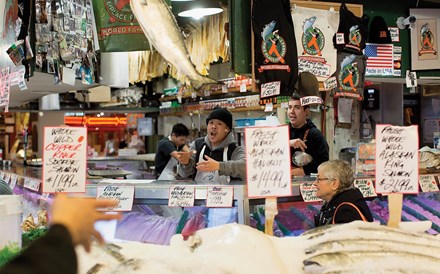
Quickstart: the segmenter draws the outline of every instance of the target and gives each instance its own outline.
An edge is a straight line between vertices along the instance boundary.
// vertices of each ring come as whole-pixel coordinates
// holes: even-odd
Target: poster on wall
[[[83,127],[44,127],[43,157],[43,175],[42,180],[44,193],[57,193],[61,192],[68,193],[85,193],[86,168],[87,156],[87,128]]]
[[[411,30],[411,66],[412,70],[427,70],[438,69],[440,68],[439,49],[438,40],[440,36],[440,9],[410,9],[410,15],[416,17],[415,28]]]

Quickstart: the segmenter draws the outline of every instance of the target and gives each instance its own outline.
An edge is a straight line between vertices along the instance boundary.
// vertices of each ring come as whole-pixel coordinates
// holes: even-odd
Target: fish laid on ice
[[[162,56],[168,62],[174,66],[180,72],[188,77],[195,89],[200,89],[203,85],[217,83],[217,81],[208,77],[203,76],[197,72],[192,62],[190,61],[188,52],[184,43],[184,39],[176,20],[169,7],[163,0],[130,0],[130,5],[134,14],[150,43]]]

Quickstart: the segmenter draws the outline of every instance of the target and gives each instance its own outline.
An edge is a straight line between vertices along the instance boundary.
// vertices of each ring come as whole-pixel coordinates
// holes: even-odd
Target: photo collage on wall
[[[82,80],[84,84],[93,84],[96,58],[94,52],[93,12],[92,7],[91,0],[36,0],[36,22],[35,26],[36,36],[36,71],[44,72],[54,74],[55,84],[62,82],[62,66],[76,70],[76,78]]]

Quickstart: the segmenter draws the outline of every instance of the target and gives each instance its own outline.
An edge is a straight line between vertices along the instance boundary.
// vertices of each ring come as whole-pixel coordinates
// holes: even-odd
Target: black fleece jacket
[[[334,216],[335,220],[335,224],[342,223],[348,223],[357,220],[363,220],[356,209],[349,205],[342,205],[338,210],[335,217],[334,214],[335,210],[340,204],[345,202],[349,202],[355,205],[362,213],[367,220],[367,221],[372,222],[373,218],[370,210],[361,192],[356,188],[352,187],[345,190],[337,194],[327,203],[324,202],[318,215],[315,215],[315,227],[331,224]]]
[[[311,120],[307,119],[306,124],[302,127],[298,129],[293,127],[289,123],[290,133],[290,138],[291,140],[299,138],[304,141],[304,136],[307,130],[309,130],[306,140],[307,150],[306,148],[305,152],[312,156],[313,160],[307,165],[303,166],[304,172],[306,175],[310,175],[312,173],[317,173],[317,169],[320,164],[324,162],[329,160],[329,148],[328,144],[326,140],[320,131],[314,124]],[[302,151],[299,149],[295,149],[292,147],[290,147],[292,157],[296,151]],[[296,167],[292,162],[291,161],[291,166]]]

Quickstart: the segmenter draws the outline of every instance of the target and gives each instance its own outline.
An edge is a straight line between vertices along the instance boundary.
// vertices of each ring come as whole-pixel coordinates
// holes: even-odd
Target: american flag
[[[364,52],[366,57],[368,57],[367,62],[367,68],[388,69],[393,69],[394,64],[393,61],[393,44],[373,44],[367,43]]]

